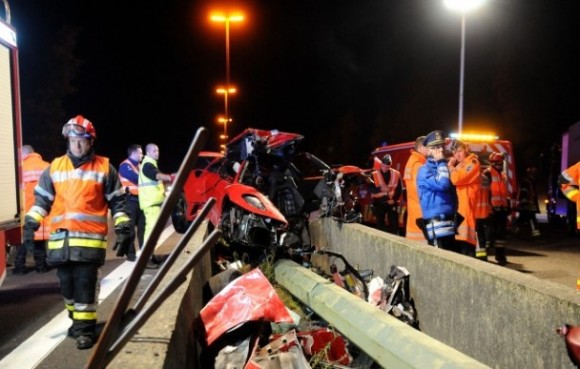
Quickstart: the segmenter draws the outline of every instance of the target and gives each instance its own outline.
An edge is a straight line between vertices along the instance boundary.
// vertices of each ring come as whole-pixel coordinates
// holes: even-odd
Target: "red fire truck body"
[[[515,199],[517,191],[516,173],[515,160],[511,142],[506,140],[500,140],[496,136],[488,135],[475,135],[471,134],[466,136],[452,135],[452,136],[468,144],[470,151],[476,154],[479,159],[483,169],[489,167],[489,155],[493,152],[503,153],[506,159],[504,163],[504,170],[508,179],[508,191],[512,199]],[[386,154],[390,154],[393,162],[392,167],[400,172],[403,177],[405,167],[414,146],[414,141],[396,144],[379,147],[371,152],[371,160],[376,157],[381,158]],[[362,188],[360,194],[360,198],[363,217],[363,222],[372,224],[376,223],[370,207],[372,201],[371,200],[369,188]]]

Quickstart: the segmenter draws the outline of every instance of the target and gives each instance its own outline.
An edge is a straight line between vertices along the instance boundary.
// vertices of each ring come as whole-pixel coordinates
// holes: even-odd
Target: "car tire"
[[[186,232],[192,222],[186,220],[186,214],[187,204],[184,193],[182,192],[171,214],[172,223],[174,228],[176,232],[182,234]]]

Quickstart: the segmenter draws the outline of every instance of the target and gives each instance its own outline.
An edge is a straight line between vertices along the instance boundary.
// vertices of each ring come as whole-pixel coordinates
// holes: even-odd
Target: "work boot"
[[[500,266],[505,266],[507,263],[508,265],[507,259],[505,253],[505,248],[503,247],[496,246],[495,253],[495,259]]]
[[[159,268],[159,264],[154,263],[152,260],[149,260],[146,265],[145,268],[148,269],[157,269]]]
[[[24,267],[15,267],[12,272],[13,275],[24,275],[28,273],[28,270]]]
[[[81,335],[76,338],[77,349],[82,350],[89,349],[93,347],[94,343],[92,338],[88,336],[84,335]]]
[[[49,271],[52,269],[49,266],[45,265],[38,267],[35,268],[36,272],[41,274]]]
[[[136,255],[134,254],[127,254],[126,257],[128,261],[133,262],[136,260]]]

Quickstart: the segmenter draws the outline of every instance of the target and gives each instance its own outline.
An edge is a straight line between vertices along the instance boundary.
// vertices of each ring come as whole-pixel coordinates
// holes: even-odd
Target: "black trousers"
[[[134,255],[136,254],[134,245],[135,237],[137,237],[139,250],[143,247],[144,240],[145,222],[145,217],[142,210],[140,209],[138,200],[134,200],[135,197],[130,197],[127,202],[127,211],[130,218],[131,226],[131,245],[126,255]]]
[[[57,266],[57,276],[60,282],[61,292],[64,299],[65,305],[73,322],[71,331],[75,337],[82,335],[90,336],[94,338],[97,319],[97,315],[98,295],[100,286],[99,275],[99,270],[100,266],[96,264],[71,262]]]
[[[389,205],[383,202],[379,202],[375,201],[373,204],[373,209],[377,224],[377,228],[384,231],[394,234],[398,234],[398,219],[397,204]]]
[[[504,210],[500,210],[498,211],[494,211],[490,216],[490,241],[492,242],[492,246],[495,246],[495,240],[505,240],[506,238],[507,230],[508,212]]]
[[[478,244],[480,248],[485,248],[490,246],[491,239],[490,230],[491,232],[490,221],[491,220],[489,217],[484,219],[480,218],[476,219],[476,229]]]
[[[27,252],[30,251],[33,255],[35,263],[35,266],[38,270],[46,267],[46,260],[47,254],[44,240],[36,240],[32,242],[26,242],[22,244],[17,247],[14,261],[14,265],[15,269],[19,269],[24,270],[26,266],[26,260]]]

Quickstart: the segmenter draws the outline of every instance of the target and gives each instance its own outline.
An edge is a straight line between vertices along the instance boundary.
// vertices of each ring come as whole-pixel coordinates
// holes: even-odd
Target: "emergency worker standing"
[[[453,140],[451,144],[451,150],[454,156],[449,160],[450,178],[456,189],[458,200],[458,212],[464,218],[463,222],[459,225],[455,239],[461,253],[470,256],[476,256],[477,238],[475,220],[475,213],[477,197],[481,182],[481,167],[478,159],[475,154],[470,152],[468,146],[464,143],[458,140]],[[486,255],[485,248],[478,248],[479,257],[486,260]]]
[[[427,161],[419,170],[417,178],[417,186],[423,218],[417,220],[427,235],[429,244],[441,248],[452,251],[458,251],[455,242],[457,203],[457,196],[455,188],[450,180],[447,160],[444,155],[444,149],[445,139],[442,131],[437,130],[430,133],[426,136],[424,144],[428,149]]]
[[[51,232],[48,242],[47,263],[52,266],[56,266],[65,305],[73,322],[68,331],[69,335],[76,338],[77,349],[90,349],[96,340],[96,329],[99,282],[99,268],[104,264],[107,250],[108,216],[109,208],[113,218],[117,240],[115,247],[125,248],[130,240],[129,219],[126,213],[126,196],[121,188],[116,169],[109,163],[109,159],[95,154],[94,145],[96,134],[93,123],[79,115],[69,120],[63,127],[62,134],[68,141],[66,154],[53,160],[48,168],[43,171],[35,190],[35,204],[25,216],[24,238],[31,239],[45,217],[50,213]]]
[[[422,218],[422,214],[421,207],[417,191],[417,186],[416,182],[418,173],[420,167],[425,164],[428,151],[426,147],[422,144],[426,136],[419,136],[415,142],[414,149],[411,149],[411,154],[405,166],[403,179],[406,187],[407,205],[407,216],[405,237],[409,239],[420,241],[426,240],[423,230],[418,227],[415,220]]]
[[[490,167],[484,171],[484,175],[489,179],[490,185],[490,202],[492,211],[490,217],[489,228],[489,247],[495,249],[495,260],[501,265],[506,265],[507,263],[505,244],[508,216],[511,211],[511,206],[508,192],[507,177],[503,171],[504,161],[504,154],[495,152],[489,155]]]
[[[386,154],[382,159],[375,158],[376,165],[372,175],[374,181],[375,187],[371,189],[371,195],[374,213],[377,223],[377,228],[384,231],[394,234],[398,234],[398,206],[400,202],[402,194],[402,179],[399,171],[391,167],[392,161],[390,154]],[[388,225],[385,222],[385,216],[387,217]]]
[[[174,180],[174,175],[167,174],[160,172],[158,168],[159,150],[158,146],[153,143],[146,144],[146,153],[141,164],[138,181],[139,187],[139,204],[145,216],[145,227],[144,238],[145,243],[149,237],[156,222],[159,217],[161,207],[165,199],[165,188],[164,181],[170,183]],[[158,258],[152,254],[152,262],[159,263]]]
[[[40,223],[39,228],[34,234],[33,242],[25,242],[17,248],[16,256],[14,262],[14,267],[13,274],[18,275],[27,274],[26,261],[27,250],[33,254],[36,272],[41,273],[47,272],[50,268],[46,265],[46,247],[45,243],[49,233],[49,227],[46,219]],[[24,197],[24,213],[28,212],[34,204],[34,189],[37,184],[41,174],[50,164],[44,160],[40,154],[36,153],[31,145],[22,145],[22,152],[23,187]]]
[[[533,237],[540,237],[539,225],[535,214],[540,213],[537,195],[537,186],[536,181],[537,169],[534,167],[528,167],[526,171],[526,175],[520,183],[517,198],[517,206],[516,210],[518,211],[519,215],[516,222],[517,226],[516,232],[522,231],[522,227],[530,227],[530,235]]]
[[[492,214],[491,203],[490,178],[484,171],[481,175],[481,183],[476,199],[475,215],[477,239],[476,257],[481,260],[487,261],[488,248],[490,244],[491,220],[491,212]],[[481,252],[482,248],[485,252]]]
[[[127,194],[127,211],[131,221],[131,244],[127,252],[127,260],[132,261],[136,261],[136,254],[134,244],[135,236],[137,236],[139,251],[142,247],[144,238],[145,217],[139,205],[139,200],[138,181],[140,164],[143,157],[143,152],[141,146],[136,144],[131,144],[127,150],[128,156],[119,166],[119,177],[121,185]],[[137,232],[134,231],[137,227]]]
[[[580,162],[578,162],[570,167],[564,170],[559,177],[558,184],[559,182],[562,193],[571,201],[576,202],[576,225],[578,230],[580,230],[580,198],[579,194],[580,178]]]

